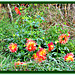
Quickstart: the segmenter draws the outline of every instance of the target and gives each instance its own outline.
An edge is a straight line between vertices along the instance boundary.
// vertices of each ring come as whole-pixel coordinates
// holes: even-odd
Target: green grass
[[[60,45],[59,42],[56,46],[55,41],[59,39],[58,38],[60,34],[59,30],[60,31],[65,34],[67,34],[68,28],[67,30],[66,24],[63,29],[60,27],[67,23],[65,21],[65,19],[62,20],[60,16],[62,15],[60,14],[58,9],[57,11],[54,6],[50,6],[52,7],[49,9],[43,4],[39,5],[39,3],[37,6],[33,6],[31,3],[30,6],[28,8],[24,7],[21,7],[25,9],[19,12],[23,13],[22,14],[21,16],[16,14],[16,12],[14,10],[14,5],[12,8],[13,19],[15,19],[11,23],[7,13],[2,15],[3,17],[4,15],[3,19],[0,20],[0,66],[0,71],[75,71],[75,59],[72,63],[72,61],[68,62],[64,61],[64,56],[68,53],[72,52],[75,56],[75,39],[73,39],[70,36],[69,42],[64,45]],[[47,44],[51,42],[55,43],[54,44],[54,50],[53,50],[46,55],[47,59],[41,63],[36,63],[32,58],[33,54],[37,52],[39,49],[38,47],[39,45],[44,48],[48,51],[48,47]],[[25,38],[30,38],[36,41],[37,43],[37,48],[34,52],[30,52],[25,49],[27,47],[23,45],[27,44],[25,43],[27,42]],[[17,43],[18,47],[18,51],[15,53],[11,53],[9,49],[8,48],[9,44],[13,42],[13,43]],[[15,68],[15,67],[14,63],[18,61],[25,62],[26,62],[26,65],[21,65]],[[52,18],[49,17],[49,10],[50,10]],[[70,20],[69,22],[71,23],[71,20],[69,19]],[[4,10],[6,10],[5,8]],[[58,18],[58,22],[57,20]],[[72,36],[72,32],[71,35]],[[74,38],[74,35],[73,37]]]

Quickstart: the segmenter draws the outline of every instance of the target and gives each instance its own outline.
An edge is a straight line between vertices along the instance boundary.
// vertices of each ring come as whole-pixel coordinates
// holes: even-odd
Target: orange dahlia
[[[41,48],[40,49],[37,53],[38,56],[46,56],[46,50],[47,49]]]
[[[17,14],[21,15],[20,11],[19,11],[18,7],[15,7],[15,10]]]
[[[16,52],[17,50],[17,44],[15,43],[10,43],[9,46],[9,50],[12,52]]]
[[[34,60],[37,60],[37,62],[43,62],[41,61],[46,59],[46,49],[40,48],[40,50],[36,53],[33,55]]]
[[[67,61],[71,60],[72,62],[74,60],[74,56],[73,53],[68,53],[65,57],[64,55],[64,60]]]
[[[37,42],[36,44],[36,42],[30,39],[28,39],[26,45],[27,47],[25,48],[29,51],[35,51],[36,49]]]
[[[47,58],[44,56],[39,56],[37,60],[37,62],[41,63],[41,62],[45,60]]]
[[[19,60],[17,63],[16,61],[14,65],[17,66],[15,65],[20,65],[21,63]]]
[[[48,48],[49,46],[48,51],[50,51],[54,49],[54,45],[52,41],[51,43],[48,44]]]
[[[19,61],[14,63],[15,67],[19,67],[18,66],[20,67],[20,65],[26,65],[26,63],[25,62],[21,62]]]
[[[68,42],[69,36],[68,34],[68,36],[65,34],[61,34],[59,37],[59,43],[64,44],[66,44]]]

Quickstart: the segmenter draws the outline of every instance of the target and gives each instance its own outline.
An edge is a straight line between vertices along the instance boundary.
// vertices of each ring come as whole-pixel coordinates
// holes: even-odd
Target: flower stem
[[[57,47],[57,58],[58,56],[58,45]]]

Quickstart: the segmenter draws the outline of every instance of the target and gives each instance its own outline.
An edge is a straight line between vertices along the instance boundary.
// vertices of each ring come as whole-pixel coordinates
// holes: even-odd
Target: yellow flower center
[[[46,52],[46,50],[44,49],[38,54],[41,56],[45,54]]]
[[[51,48],[53,48],[53,45],[50,45]]]
[[[30,42],[26,45],[28,46],[29,45],[33,45],[31,44],[36,45],[32,42]]]
[[[69,61],[67,60],[73,60],[73,57],[72,56],[68,56],[69,57],[65,60]]]
[[[12,48],[13,49],[16,47],[13,43]]]

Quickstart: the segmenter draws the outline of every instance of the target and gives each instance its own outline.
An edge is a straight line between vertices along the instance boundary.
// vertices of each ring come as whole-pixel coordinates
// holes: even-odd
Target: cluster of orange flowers
[[[36,53],[33,55],[34,60],[36,60],[38,62],[43,62],[41,61],[46,59],[46,52],[47,54],[46,49],[42,48],[40,48],[40,50]]]
[[[46,59],[46,49],[42,48],[40,48],[40,50],[36,53],[33,55],[33,58],[39,62],[43,62],[41,61]],[[36,49],[36,45],[38,44],[34,41],[30,39],[28,41],[27,39],[26,47],[27,45],[26,49],[29,51],[35,51]],[[51,51],[54,47],[52,46],[54,46],[52,42],[51,43],[50,45],[49,43],[49,48]]]
[[[35,61],[36,59],[37,62],[41,62],[45,60],[46,59],[48,58],[46,58],[47,50],[43,48],[39,48],[39,52],[38,50],[35,54],[34,52],[32,59],[33,57]],[[37,47],[36,46],[37,44],[34,40],[26,38],[27,41],[26,45],[26,49],[31,52],[31,51],[35,51]],[[62,34],[58,37],[58,41],[55,41],[55,44],[59,43],[62,44],[66,44],[68,42],[70,35],[70,33],[67,34],[69,35],[63,34]],[[18,48],[16,43],[10,43],[9,45],[9,49],[11,52],[15,52],[19,49]],[[68,60],[73,61],[74,61],[74,57],[73,53],[68,53],[65,57],[64,55],[64,60],[66,61],[70,61]],[[54,49],[54,45],[53,42],[50,42],[48,45],[48,52],[50,52]],[[18,65],[24,65],[25,63],[26,62],[22,62],[18,61],[19,62],[15,62],[15,67]],[[15,6],[15,12],[20,15],[21,15],[20,11],[17,6],[16,8]],[[22,5],[24,5],[23,3]]]
[[[41,49],[36,53],[32,55],[34,56],[31,58],[35,58],[33,59],[39,62],[43,62],[41,61],[46,59],[46,56],[47,50],[43,48],[39,48]],[[26,47],[27,50],[31,52],[31,51],[35,51],[37,47],[36,48],[37,43],[31,39],[27,39],[26,37],[27,40]],[[70,36],[70,34],[66,35],[67,34],[61,34],[59,37],[59,41],[58,42],[62,44],[63,44],[67,43]],[[9,50],[12,52],[16,52],[18,48],[17,49],[17,44],[16,43],[12,43],[10,44],[9,45]],[[74,56],[73,53],[68,53],[65,57],[64,55],[64,60],[67,61],[71,60],[72,61],[74,60]],[[48,45],[48,52],[50,52],[54,49],[54,45],[53,42],[50,42]]]
[[[33,58],[39,62],[43,62],[41,61],[46,59],[46,53],[47,53],[46,49],[42,48],[40,48],[40,50],[36,53],[33,55]],[[36,47],[37,43],[31,39],[27,39],[26,48],[27,50],[31,52],[31,51],[35,51],[36,49]],[[13,43],[12,43],[10,44],[9,45],[9,50],[12,52],[16,52],[18,48],[17,49],[17,44]],[[48,44],[49,49],[47,50],[50,51],[54,49],[54,45],[52,41],[51,43]]]

